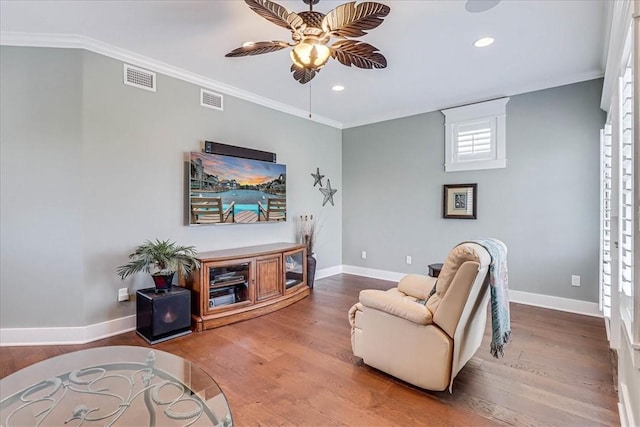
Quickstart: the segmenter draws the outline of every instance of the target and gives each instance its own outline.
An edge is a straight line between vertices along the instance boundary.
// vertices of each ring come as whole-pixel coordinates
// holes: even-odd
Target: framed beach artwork
[[[452,184],[443,186],[443,218],[464,219],[477,219],[477,184]]]

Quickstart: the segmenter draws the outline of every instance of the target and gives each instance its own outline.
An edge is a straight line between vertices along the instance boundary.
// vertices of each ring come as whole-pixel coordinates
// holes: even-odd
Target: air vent
[[[152,72],[126,64],[124,64],[124,84],[143,89],[155,92],[156,90],[156,74]]]
[[[201,106],[211,108],[222,111],[223,109],[223,96],[219,94],[203,89],[201,89]]]

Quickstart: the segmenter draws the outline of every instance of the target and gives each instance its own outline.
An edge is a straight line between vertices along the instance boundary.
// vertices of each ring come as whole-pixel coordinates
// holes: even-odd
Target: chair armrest
[[[362,311],[363,307],[361,303],[358,302],[351,307],[348,314],[349,321],[351,326],[355,328],[355,319],[357,311]]]
[[[407,320],[420,325],[427,325],[432,323],[432,314],[424,304],[417,303],[413,298],[403,296],[398,292],[393,292],[377,290],[364,290],[360,292],[359,299],[363,306],[378,310]]]
[[[426,300],[428,297],[430,292],[433,288],[437,279],[433,277],[415,274],[408,274],[402,278],[398,284],[398,290],[417,299]]]

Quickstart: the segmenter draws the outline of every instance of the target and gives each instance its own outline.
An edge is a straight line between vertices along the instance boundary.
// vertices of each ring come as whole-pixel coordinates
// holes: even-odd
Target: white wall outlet
[[[128,288],[120,288],[118,292],[118,301],[120,302],[129,300],[129,297]]]
[[[412,264],[412,257],[408,255],[406,257],[406,264],[410,264],[408,265]]]
[[[580,285],[580,276],[578,275],[572,275],[571,278],[571,285],[574,286],[579,287]]]
[[[367,257],[367,252],[363,250],[361,253],[361,257],[362,259],[366,259]]]

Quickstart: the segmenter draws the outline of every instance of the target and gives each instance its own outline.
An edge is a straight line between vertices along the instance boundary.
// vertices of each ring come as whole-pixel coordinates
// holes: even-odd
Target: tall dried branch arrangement
[[[298,226],[299,230],[298,236],[299,242],[305,244],[307,251],[307,255],[311,255],[314,253],[316,234],[318,230],[313,215],[301,215]]]

